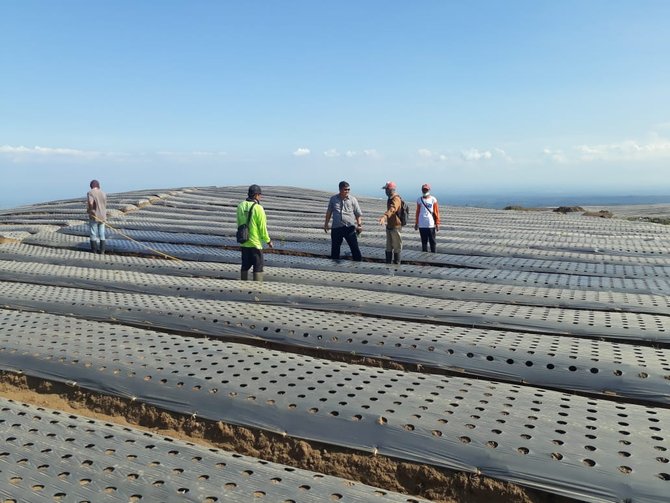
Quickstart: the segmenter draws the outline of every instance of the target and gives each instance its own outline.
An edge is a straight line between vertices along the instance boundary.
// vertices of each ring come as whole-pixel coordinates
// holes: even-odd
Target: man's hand
[[[274,248],[273,242],[271,241],[270,240],[267,244],[269,248]]]
[[[436,225],[435,228],[436,232],[439,232],[439,226]]]
[[[418,224],[417,224],[414,226],[414,230],[418,230],[419,228]]]
[[[329,229],[329,225],[330,224],[326,223],[324,225],[324,232],[327,233],[328,233]]]
[[[384,214],[379,220],[379,224],[381,225],[385,225],[387,222],[387,218]]]

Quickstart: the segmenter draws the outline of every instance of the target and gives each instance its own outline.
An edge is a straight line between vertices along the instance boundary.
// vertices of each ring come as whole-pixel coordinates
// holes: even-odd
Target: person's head
[[[100,185],[99,181],[94,179],[90,183],[90,187],[91,189],[96,188],[100,189]]]
[[[262,194],[262,191],[260,186],[256,184],[253,184],[249,186],[248,191],[248,198],[258,199]]]
[[[430,185],[426,183],[422,185],[421,190],[424,196],[425,196],[429,195],[431,189]]]
[[[340,196],[344,198],[348,195],[350,191],[350,187],[349,183],[345,181],[341,181],[339,184],[339,192]]]
[[[383,187],[381,188],[385,190],[387,196],[390,196],[396,192],[397,186],[395,182],[391,181],[387,181]]]

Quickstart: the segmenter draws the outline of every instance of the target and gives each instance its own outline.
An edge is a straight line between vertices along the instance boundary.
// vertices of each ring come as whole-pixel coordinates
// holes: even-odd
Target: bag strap
[[[250,208],[248,212],[247,223],[246,221],[247,228],[249,225],[250,221],[254,206],[258,203],[256,202],[254,202]]]
[[[434,223],[436,223],[436,220],[435,213],[430,209],[428,207],[425,203],[422,196],[421,201],[422,203],[425,208],[430,212],[432,217],[433,217]]]

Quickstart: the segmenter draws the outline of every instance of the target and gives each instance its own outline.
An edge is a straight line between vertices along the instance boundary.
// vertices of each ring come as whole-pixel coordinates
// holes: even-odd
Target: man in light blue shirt
[[[333,219],[331,235],[331,258],[337,261],[340,257],[340,250],[343,239],[347,241],[354,261],[361,261],[362,257],[357,240],[357,235],[362,231],[362,213],[358,202],[355,197],[350,195],[350,184],[344,180],[339,183],[339,193],[330,198],[325,218],[324,231],[328,233],[330,219]]]

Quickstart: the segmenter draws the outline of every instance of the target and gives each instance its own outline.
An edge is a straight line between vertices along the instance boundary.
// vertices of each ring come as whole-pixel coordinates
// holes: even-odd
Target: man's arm
[[[439,231],[439,226],[441,222],[440,219],[439,209],[437,200],[435,199],[434,201],[433,208],[435,223],[436,232]]]
[[[357,200],[357,199],[354,198],[354,214],[357,226],[359,231],[362,226],[362,212],[359,204]]]
[[[326,233],[329,231],[329,223],[332,215],[332,211],[329,205],[329,209],[328,207],[325,217],[324,230]]]
[[[267,243],[270,248],[273,248],[273,244],[267,230],[267,218],[264,210],[260,204],[256,206],[258,206],[258,211],[254,212],[253,219],[257,219],[258,224],[259,228],[259,236],[261,243]]]
[[[91,216],[93,216],[95,209],[96,203],[94,198],[89,194],[88,196],[87,194],[87,213]]]
[[[382,216],[379,220],[379,224],[383,225],[387,223],[388,219],[398,212],[401,205],[400,201],[401,199],[399,195],[396,195],[391,198],[391,203],[390,207]]]
[[[415,219],[415,224],[414,229],[418,231],[419,225],[420,205],[421,204],[417,202],[416,206]]]

